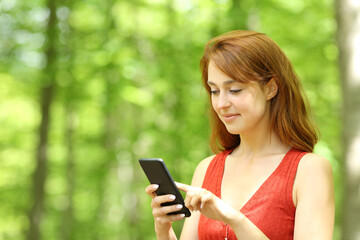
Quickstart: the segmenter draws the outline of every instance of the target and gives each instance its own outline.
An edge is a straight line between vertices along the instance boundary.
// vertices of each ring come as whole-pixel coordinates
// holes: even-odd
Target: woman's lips
[[[226,114],[222,115],[223,120],[226,122],[231,122],[235,120],[239,115],[240,114]]]

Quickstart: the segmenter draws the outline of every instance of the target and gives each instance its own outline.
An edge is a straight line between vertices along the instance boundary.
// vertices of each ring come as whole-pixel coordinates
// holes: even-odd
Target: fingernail
[[[153,189],[156,189],[160,186],[158,184],[154,184],[153,187]]]
[[[171,195],[170,197],[169,195],[169,200],[175,200],[176,196],[175,198],[175,195]]]
[[[183,218],[185,217],[185,214],[180,214],[180,217]]]
[[[176,209],[182,209],[184,207],[180,204],[178,204],[177,206],[176,204]]]

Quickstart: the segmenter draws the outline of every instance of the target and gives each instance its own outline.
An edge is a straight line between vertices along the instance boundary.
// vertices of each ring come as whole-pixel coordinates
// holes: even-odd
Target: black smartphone
[[[184,213],[185,217],[189,217],[191,214],[188,208],[185,207],[183,198],[181,194],[169,172],[164,162],[161,158],[140,158],[139,162],[142,168],[148,179],[151,184],[158,184],[159,188],[155,191],[158,196],[162,195],[171,194],[176,196],[175,201],[163,203],[162,206],[168,206],[176,204],[180,204],[184,206],[181,210],[174,212],[168,214],[170,215]]]

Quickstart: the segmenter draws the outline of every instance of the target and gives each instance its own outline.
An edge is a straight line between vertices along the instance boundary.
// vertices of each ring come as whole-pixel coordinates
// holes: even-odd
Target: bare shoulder
[[[300,162],[298,168],[298,173],[301,174],[305,174],[307,175],[313,173],[323,174],[327,175],[331,174],[332,176],[332,167],[330,161],[322,156],[319,155],[314,153],[308,153],[303,156],[303,157]]]
[[[295,198],[293,198],[296,207],[296,211],[294,235],[294,239],[332,239],[332,235],[334,223],[335,209],[335,200],[332,168],[331,163],[325,158],[319,155],[312,153],[307,153],[301,160],[298,167],[294,185]]]
[[[200,162],[197,167],[197,171],[198,170],[200,171],[205,169],[206,170],[210,163],[216,155],[212,155],[206,158],[201,161]]]
[[[200,217],[200,212],[193,212],[191,216],[192,217],[186,218],[186,219],[184,223],[181,235],[180,240],[185,239],[198,239],[198,225]],[[193,177],[191,185],[197,187],[202,187],[203,180],[205,176],[208,167],[210,163],[215,156],[215,155],[206,158],[199,162],[193,175]]]
[[[330,198],[333,193],[333,173],[331,164],[329,160],[317,154],[312,153],[308,153],[304,155],[299,164],[295,181],[294,186],[296,191],[297,199],[305,197],[305,198],[309,197],[309,194],[314,195],[322,194],[326,193]]]
[[[192,185],[194,186],[201,187],[202,185],[203,180],[205,176],[207,169],[210,163],[215,156],[216,155],[212,155],[202,160],[197,166],[193,176]]]

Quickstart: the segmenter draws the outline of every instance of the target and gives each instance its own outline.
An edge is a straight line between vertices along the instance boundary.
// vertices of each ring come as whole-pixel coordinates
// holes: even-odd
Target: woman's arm
[[[303,157],[299,164],[296,177],[294,184],[294,202],[296,206],[295,228],[294,233],[294,240],[312,239],[317,240],[331,240],[332,238],[334,224],[335,208],[333,177],[332,168],[330,163],[327,159],[315,154],[309,153]]]
[[[200,212],[194,212],[193,210],[191,217],[187,218],[185,220],[181,235],[180,240],[197,240],[198,238],[198,224],[200,217]],[[195,187],[201,187],[208,167],[211,161],[214,157],[215,156],[210,156],[199,163],[194,173],[191,185]]]

